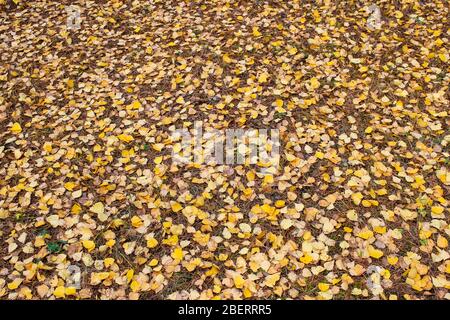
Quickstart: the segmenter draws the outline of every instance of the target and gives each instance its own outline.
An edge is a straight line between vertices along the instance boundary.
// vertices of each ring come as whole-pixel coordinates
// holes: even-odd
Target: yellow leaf
[[[20,124],[16,122],[15,122],[10,129],[11,132],[16,134],[22,132],[22,129]]]
[[[130,283],[134,275],[134,271],[133,269],[129,269],[126,274],[127,282],[128,283]]]
[[[64,185],[65,189],[69,190],[67,191],[72,191],[73,189],[76,185],[75,183],[70,181],[70,182],[65,183]]]
[[[389,256],[387,259],[387,260],[390,265],[395,265],[398,261],[399,260],[398,257],[394,256]]]
[[[132,109],[138,109],[142,106],[140,102],[137,100],[135,100],[128,106]]]
[[[257,27],[253,27],[252,33],[254,34],[252,35],[256,37],[261,36],[261,34],[258,29]]]
[[[258,80],[259,83],[263,83],[267,82],[268,76],[268,74],[266,73],[262,73],[264,74],[259,75]]]
[[[275,207],[280,208],[284,207],[285,205],[285,201],[283,200],[277,200],[275,203]]]
[[[275,104],[276,107],[280,108],[282,107],[284,103],[283,100],[279,99],[276,99]]]
[[[50,153],[52,150],[52,143],[50,142],[45,142],[43,146],[44,151],[47,151],[45,152]]]
[[[95,243],[93,241],[89,240],[83,240],[82,243],[84,248],[86,248],[89,252],[92,251],[95,247]]]
[[[359,192],[352,194],[351,197],[354,203],[354,204],[358,205],[360,204],[362,199],[363,199],[363,194],[362,196],[361,192]]]
[[[157,157],[154,159],[155,164],[160,164],[162,161],[163,157],[161,156]]]
[[[183,260],[182,259],[184,255],[183,250],[179,247],[178,247],[172,252],[171,256],[175,259],[179,260]]]
[[[374,235],[372,231],[368,229],[364,229],[366,230],[362,231],[358,234],[358,238],[359,237],[366,240],[370,238]]]
[[[117,136],[118,139],[127,143],[133,141],[134,139],[131,135],[125,134],[121,134]]]
[[[361,203],[363,207],[371,207],[372,204],[371,201],[367,200],[362,200],[362,201]]]
[[[444,42],[441,38],[437,38],[439,39],[436,39],[434,43],[435,43],[436,46],[441,46]]]
[[[164,147],[164,144],[160,143],[156,143],[158,144],[154,144],[153,143],[152,148],[157,151],[161,151]]]
[[[105,258],[104,261],[104,265],[107,269],[109,267],[114,263],[115,259],[113,258]]]
[[[75,214],[79,214],[82,210],[81,206],[79,204],[75,203],[72,207],[71,209],[71,213]]]
[[[395,11],[394,16],[398,19],[400,19],[404,16],[402,12],[400,11]]]
[[[234,277],[234,281],[235,287],[239,289],[243,288],[244,282],[245,284],[245,280],[244,280],[241,275],[238,275]]]
[[[253,194],[253,189],[251,188],[245,188],[243,191],[243,192],[245,196],[249,196]]]
[[[91,283],[99,283],[104,280],[108,278],[110,274],[109,272],[101,272],[97,273],[93,272],[92,274],[91,272]]]
[[[45,245],[45,240],[41,237],[36,237],[34,244],[35,247],[41,247]]]
[[[269,174],[268,174],[264,176],[263,182],[266,184],[270,184],[274,182],[274,180],[273,175]]]
[[[380,250],[376,249],[371,246],[369,246],[368,250],[369,256],[373,258],[378,259],[383,256],[383,252]]]
[[[153,259],[149,262],[149,266],[152,267],[156,266],[158,264],[158,260],[157,259]]]
[[[437,215],[441,215],[443,213],[444,209],[443,207],[439,206],[432,206],[431,210],[432,212],[433,213]]]
[[[316,89],[320,87],[320,83],[316,77],[314,77],[310,79],[310,85],[312,89]]]
[[[284,42],[280,40],[278,41],[271,42],[271,45],[275,47],[278,47],[282,45],[283,43]]]
[[[437,241],[437,243],[438,247],[442,248],[446,248],[448,245],[448,240],[444,237],[440,235],[439,234]]]
[[[136,228],[138,228],[143,225],[143,221],[137,216],[133,216],[131,220],[132,226]]]
[[[57,298],[65,298],[65,290],[64,286],[59,286],[54,290],[53,295]]]
[[[439,60],[440,58],[442,62],[447,62],[448,60],[448,56],[445,54],[441,53],[437,56],[439,56]]]
[[[151,238],[147,240],[147,247],[149,248],[153,248],[157,246],[158,245],[158,241],[154,238]]]
[[[386,233],[387,228],[384,226],[377,226],[373,228],[375,232],[380,233],[378,234],[382,234]]]
[[[295,55],[298,51],[296,47],[293,47],[288,50],[288,51],[290,55]]]
[[[304,256],[300,257],[300,261],[305,264],[308,264],[312,262],[313,260],[312,256],[308,255],[310,254],[305,254]]]
[[[325,155],[323,155],[325,154],[319,151],[318,150],[315,154],[315,157],[319,159],[323,159]]]
[[[224,54],[223,57],[223,61],[226,63],[231,63],[232,61],[232,59],[227,55],[229,54]]]
[[[138,292],[140,290],[141,286],[139,282],[135,280],[133,280],[130,285],[131,290],[134,292]]]
[[[71,89],[74,87],[74,80],[70,79],[67,81],[67,86],[70,90]]]
[[[250,298],[252,296],[252,292],[247,288],[246,287],[243,291],[244,297],[246,298]]]
[[[184,98],[181,96],[177,98],[176,101],[176,102],[180,104],[184,104],[185,102]]]
[[[19,278],[17,278],[12,281],[13,282],[8,283],[8,289],[13,290],[17,289],[22,282],[23,280]]]
[[[177,202],[172,202],[171,204],[171,208],[173,212],[180,212],[178,211],[182,210],[182,206]]]
[[[325,283],[319,283],[318,286],[319,290],[323,292],[325,292],[329,290],[330,285]]]
[[[65,295],[75,295],[76,293],[76,288],[74,287],[68,287],[66,288],[65,289]]]

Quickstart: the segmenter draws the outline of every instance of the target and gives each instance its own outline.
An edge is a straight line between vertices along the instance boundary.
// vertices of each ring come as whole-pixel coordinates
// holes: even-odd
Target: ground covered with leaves
[[[2,299],[396,299],[450,299],[449,208],[450,167],[449,148],[449,1],[379,1],[381,29],[368,28],[369,2],[344,0],[290,1],[16,1],[2,0],[0,4],[0,293]],[[175,164],[171,152],[180,146],[171,138],[170,128],[192,128],[194,121],[202,121],[205,129],[254,128],[280,129],[280,169],[272,174],[261,174],[257,165]],[[81,26],[78,30],[67,29],[65,5],[76,4],[81,8]]]

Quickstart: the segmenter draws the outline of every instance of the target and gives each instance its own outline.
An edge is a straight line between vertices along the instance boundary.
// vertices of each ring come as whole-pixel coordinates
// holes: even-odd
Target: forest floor
[[[377,6],[363,1],[237,1],[233,0],[135,1],[39,1],[0,0],[0,231],[0,299],[450,299],[449,208],[450,169],[449,64],[449,9],[447,1],[384,1]],[[173,160],[183,147],[173,130],[195,133],[198,123],[204,133],[234,129],[279,131],[279,154],[273,153],[274,143],[266,148],[275,162],[251,161],[249,146],[233,147],[225,151],[247,156],[243,163],[224,163],[193,158],[185,164]],[[212,138],[208,135],[199,138],[203,149]],[[191,154],[199,156],[202,149],[192,147]]]

